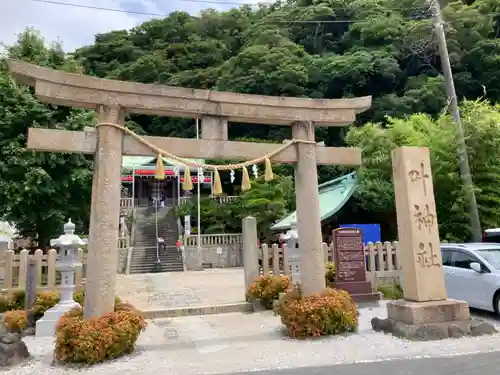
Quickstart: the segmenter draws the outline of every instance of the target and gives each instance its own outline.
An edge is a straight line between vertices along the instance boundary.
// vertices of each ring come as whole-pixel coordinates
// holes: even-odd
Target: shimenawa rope
[[[101,122],[95,126],[110,126],[120,130],[131,136],[157,153],[157,164],[155,177],[158,179],[164,179],[164,173],[163,156],[187,167],[190,166],[214,171],[214,194],[218,195],[222,194],[222,186],[220,178],[219,171],[225,171],[237,169],[242,169],[242,191],[250,189],[250,182],[247,167],[256,164],[265,163],[265,171],[264,175],[265,181],[269,181],[273,179],[272,165],[270,159],[283,151],[293,144],[303,143],[308,144],[317,144],[313,141],[309,141],[293,139],[285,143],[280,147],[273,151],[265,155],[258,158],[235,164],[217,165],[199,163],[193,160],[182,158],[175,155],[158,147],[133,131],[124,126],[118,124],[107,122]],[[185,168],[183,187],[184,190],[191,190],[193,187],[189,168]]]

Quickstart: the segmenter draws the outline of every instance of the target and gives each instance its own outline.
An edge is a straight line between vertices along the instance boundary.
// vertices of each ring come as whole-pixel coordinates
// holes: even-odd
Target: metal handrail
[[[156,198],[154,201],[155,213],[156,231],[156,250],[157,260],[157,264],[159,264],[161,263],[159,253],[159,239],[158,220],[158,201]]]

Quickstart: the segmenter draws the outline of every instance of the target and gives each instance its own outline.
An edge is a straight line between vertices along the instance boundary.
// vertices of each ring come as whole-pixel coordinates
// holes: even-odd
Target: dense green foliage
[[[90,208],[91,162],[82,155],[74,154],[70,155],[34,152],[26,149],[27,127],[58,128],[72,130],[80,130],[91,121],[93,116],[91,112],[61,107],[57,108],[42,104],[36,100],[29,88],[17,85],[7,72],[5,64],[1,61],[0,73],[0,217],[13,223],[25,236],[39,237],[40,246],[48,245],[48,240],[61,233],[64,221],[71,218],[81,232],[87,229]],[[77,72],[78,68],[74,60],[66,56],[59,45],[55,44],[46,49],[41,38],[36,33],[28,32],[21,36],[19,43],[9,50],[9,56],[23,59],[43,66]]]
[[[440,67],[436,42],[427,4],[422,0],[290,0],[262,6],[256,10],[246,6],[226,12],[207,10],[198,18],[183,12],[175,12],[165,19],[149,21],[129,31],[117,31],[96,36],[95,44],[79,49],[75,54],[88,74],[124,80],[259,94],[327,98],[373,95],[373,109],[360,117],[360,122],[383,121],[386,115],[401,117],[419,111],[437,116],[446,102],[439,71]],[[496,56],[500,53],[497,17],[498,3],[492,0],[453,1],[443,9],[459,97],[476,98],[486,90],[489,99],[500,100],[499,61]],[[133,116],[134,120],[148,133],[176,136],[194,136],[193,120],[186,119]],[[230,137],[254,137],[279,141],[290,136],[290,128],[235,124],[230,127]],[[343,129],[318,129],[318,138],[330,145],[342,143]]]
[[[183,12],[174,12],[165,18],[148,21],[130,30],[119,30],[96,36],[95,43],[66,56],[58,45],[44,46],[42,40],[31,32],[25,33],[9,51],[9,55],[45,66],[115,79],[248,93],[319,98],[334,98],[373,95],[373,108],[359,116],[358,126],[371,122],[390,124],[389,131],[378,130],[372,125],[353,130],[347,139],[349,143],[364,145],[367,162],[361,172],[362,186],[356,197],[363,207],[381,213],[381,220],[394,223],[392,188],[388,185],[387,146],[362,137],[376,132],[377,140],[392,145],[406,143],[431,145],[441,164],[434,162],[438,200],[442,201],[439,214],[443,232],[449,237],[462,236],[467,222],[463,209],[449,120],[443,117],[434,122],[446,106],[437,47],[427,4],[420,0],[283,0],[256,8],[245,6],[225,12],[206,10],[196,17]],[[71,218],[80,229],[89,224],[91,161],[82,156],[35,153],[24,149],[28,126],[53,128],[78,129],[92,122],[92,114],[86,111],[42,105],[34,98],[32,90],[16,85],[3,67],[0,71],[0,218],[10,220],[24,233],[38,233],[42,240],[59,233],[64,218]],[[458,96],[473,100],[481,96],[496,104],[500,99],[500,38],[500,6],[496,0],[447,1],[443,10]],[[482,141],[479,136],[468,139],[473,157],[474,179],[478,186],[478,197],[484,226],[499,225],[492,201],[496,201],[496,166],[495,154],[488,148],[475,147]],[[193,137],[195,133],[194,120],[134,115],[127,119],[127,125],[142,133],[186,137]],[[278,142],[291,137],[290,128],[247,124],[230,124],[230,138],[251,138]],[[494,126],[486,127],[489,115],[483,115],[482,104],[466,103],[466,111],[482,116],[481,125],[468,120],[470,136],[475,131],[485,131],[493,139]],[[317,139],[329,145],[343,145],[347,128],[317,128]],[[340,171],[335,166],[319,169],[321,181],[335,177]],[[222,212],[211,224],[231,226]],[[405,128],[406,140],[400,139],[394,129]],[[269,204],[260,203],[259,209],[248,208],[261,214]],[[424,113],[430,116],[417,115],[408,120],[401,119],[414,113]],[[290,168],[284,168],[278,173],[291,176]],[[443,207],[456,198],[451,211]],[[260,224],[264,225],[272,218],[266,214]],[[290,201],[279,198],[282,206],[286,208]],[[488,108],[494,119],[498,108]],[[208,202],[206,211],[215,210]],[[450,175],[441,177],[442,170]],[[424,143],[422,136],[430,136]],[[447,138],[439,139],[437,133]]]
[[[281,177],[275,175],[274,181],[266,182],[262,178],[251,181],[251,189],[246,191],[241,194],[240,198],[230,202],[219,203],[217,200],[207,197],[200,200],[200,221],[202,233],[241,233],[242,229],[242,219],[247,216],[252,216],[256,218],[259,237],[264,238],[269,235],[269,227],[277,220],[294,209],[293,180],[289,177]],[[196,228],[197,224],[197,208],[196,199],[193,199],[178,208],[177,213],[180,218],[190,214],[194,223],[191,227]]]
[[[437,213],[441,238],[451,241],[468,239],[469,232],[468,218],[466,214],[465,195],[458,171],[454,126],[449,116],[442,115],[435,121],[425,114],[417,114],[405,119],[389,118],[385,129],[378,124],[367,124],[360,128],[353,128],[346,137],[346,142],[350,145],[363,147],[363,166],[359,169],[360,185],[354,194],[360,204],[370,212],[379,212],[382,218],[395,218],[394,192],[392,183],[391,150],[402,145],[429,147],[431,154],[431,162],[435,189]],[[483,228],[496,227],[500,224],[500,212],[498,208],[500,201],[500,105],[492,106],[487,103],[478,101],[465,101],[462,106],[463,121],[466,134],[471,169],[476,187],[476,196]]]

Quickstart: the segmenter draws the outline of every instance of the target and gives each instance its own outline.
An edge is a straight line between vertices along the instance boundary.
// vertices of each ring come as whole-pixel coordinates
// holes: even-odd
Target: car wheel
[[[500,316],[500,290],[498,290],[495,294],[494,296],[493,307],[496,314],[496,315]]]

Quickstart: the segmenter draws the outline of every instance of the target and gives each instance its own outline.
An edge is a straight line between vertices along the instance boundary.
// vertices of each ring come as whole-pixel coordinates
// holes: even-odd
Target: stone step
[[[153,256],[145,258],[140,258],[132,259],[131,261],[131,265],[147,264],[156,263],[157,259],[156,255]],[[182,262],[182,258],[180,257],[160,257],[160,261],[165,262],[171,262],[178,263]]]
[[[136,226],[136,231],[147,232],[151,232],[155,233],[156,231],[156,227],[153,223],[153,225],[147,226]],[[177,226],[166,226],[162,225],[158,227],[158,230],[159,232],[164,231],[171,231],[173,232],[178,230]]]
[[[152,259],[152,258],[156,259],[156,252],[152,253],[137,254],[136,256],[132,256],[132,261],[134,261],[144,259]],[[180,259],[182,258],[182,254],[161,254],[161,253],[157,255],[162,259],[164,258],[167,259]]]
[[[133,252],[133,253],[137,254],[141,254],[147,252],[152,252],[152,251],[156,252],[156,247],[154,246],[147,246],[143,247],[134,247]],[[179,252],[180,254],[180,251],[178,251],[175,245],[168,246],[168,244],[165,248],[165,250],[161,250],[159,251],[163,253],[168,252]]]
[[[155,264],[157,261],[156,255],[155,257],[135,259],[137,260],[130,263],[135,266],[145,264],[143,265],[150,264]],[[166,263],[182,263],[182,258],[161,258],[160,256],[160,261]]]
[[[236,313],[238,312],[245,313],[254,311],[254,307],[252,303],[244,302],[236,302],[236,303],[207,306],[191,306],[172,308],[166,308],[162,310],[142,310],[141,313],[147,319],[154,319],[169,318],[187,316],[195,316],[217,314]]]
[[[156,231],[147,232],[143,231],[136,231],[136,233],[135,237],[138,238],[142,237],[145,238],[153,237],[154,239],[156,236]],[[173,236],[177,237],[177,231],[160,231],[157,233],[161,236]]]
[[[149,265],[145,267],[135,268],[130,267],[130,273],[132,274],[147,273],[168,272],[182,272],[183,268],[182,264],[176,265],[170,265],[160,264],[157,268],[156,264],[154,265]]]
[[[142,269],[155,267],[157,264],[157,262],[156,261],[145,264],[131,265],[131,269]],[[160,265],[163,267],[171,267],[176,268],[181,267],[182,269],[182,263],[178,262],[160,262]]]
[[[153,263],[157,261],[156,253],[152,255],[147,257],[139,257],[131,260],[131,264],[142,264]],[[161,261],[172,262],[180,262],[182,261],[182,257],[173,257],[161,256],[159,257]]]
[[[150,240],[156,241],[157,238],[156,235],[152,235],[154,236],[137,236],[134,238],[134,242],[145,241],[152,241]],[[177,235],[173,234],[161,234],[160,232],[159,236],[165,240],[170,240],[175,241],[178,239]]]
[[[157,241],[134,241],[133,248],[136,249],[146,249],[146,248],[150,249],[154,249],[156,250],[157,245]],[[164,241],[162,245],[158,244],[161,249],[161,246],[165,246],[168,250],[169,248],[174,249],[176,246],[176,241]]]
[[[138,248],[134,248],[132,252],[132,255],[137,255],[152,254],[156,254],[157,252],[161,254],[181,254],[181,252],[177,250],[178,249],[174,246],[170,246],[165,249],[161,249],[161,248],[157,251],[158,250],[154,247]]]
[[[157,254],[161,256],[181,256],[182,254],[183,253],[176,251],[178,250],[168,251],[158,251],[157,253],[156,249],[151,249],[151,250],[135,252],[133,251],[132,253],[132,257],[143,257],[145,256],[152,255],[156,256]]]

